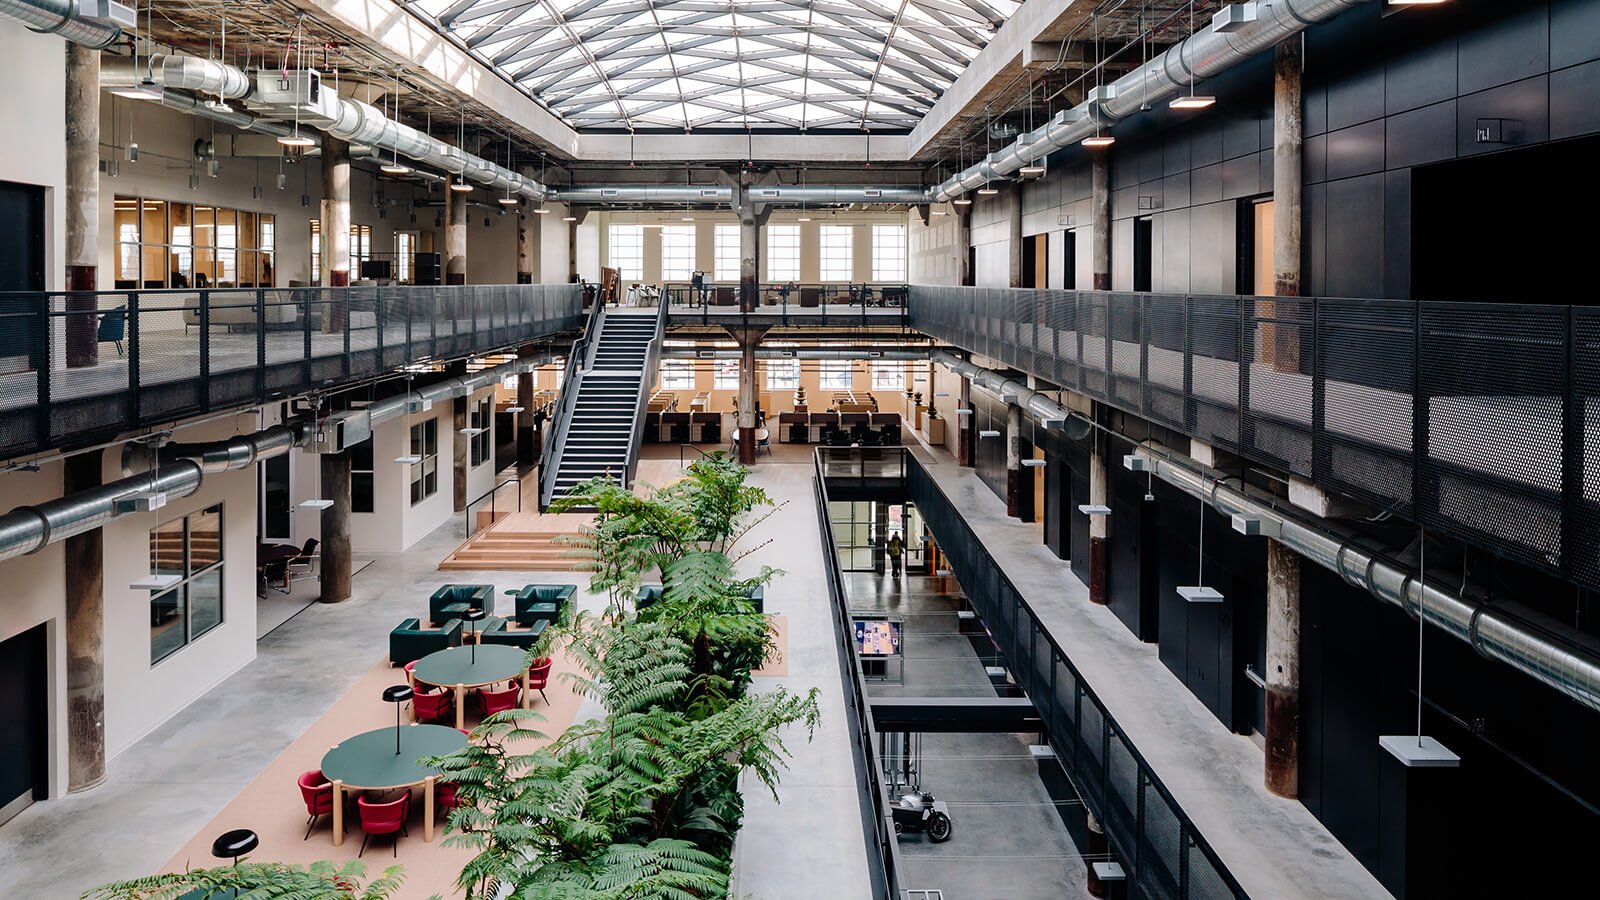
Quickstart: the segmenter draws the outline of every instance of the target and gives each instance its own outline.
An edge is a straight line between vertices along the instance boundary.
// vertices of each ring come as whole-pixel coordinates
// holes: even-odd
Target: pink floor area
[[[260,846],[248,859],[257,862],[309,863],[321,859],[340,861],[356,858],[363,836],[353,815],[347,817],[344,844],[334,848],[330,821],[324,816],[306,841],[306,810],[296,783],[301,773],[318,768],[326,751],[348,737],[377,728],[394,727],[395,708],[381,699],[383,688],[406,681],[401,670],[380,662],[295,741],[169,861],[162,871],[181,871],[190,867],[211,867],[219,862],[209,855],[212,839],[233,828],[248,828],[259,834]],[[448,846],[441,815],[431,843],[424,841],[422,794],[416,789],[407,837],[399,838],[397,859],[388,836],[373,837],[363,858],[369,878],[397,863],[405,868],[405,885],[396,896],[401,899],[463,896],[454,881],[473,853],[469,848]],[[559,653],[546,691],[548,705],[535,693],[532,707],[547,719],[540,731],[556,736],[573,722],[582,700],[559,674],[572,668],[567,658]],[[477,723],[476,707],[469,701],[468,726]]]

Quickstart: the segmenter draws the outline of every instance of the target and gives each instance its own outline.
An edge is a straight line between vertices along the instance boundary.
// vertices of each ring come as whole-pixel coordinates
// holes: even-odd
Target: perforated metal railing
[[[1232,451],[1594,589],[1600,582],[1600,309],[1569,306],[966,288],[916,285],[909,292],[912,328]]]
[[[479,286],[168,290],[61,293],[0,293],[0,459],[75,443],[144,426],[358,380],[427,358],[447,359],[504,348],[573,330],[581,324],[581,288],[577,285],[487,285]]]
[[[1130,896],[1218,900],[1246,894],[1133,745],[1051,634],[1040,624],[1034,612],[948,497],[909,453],[894,447],[905,457],[906,497],[917,506],[974,608],[1006,660],[1013,678],[1042,716],[1057,759],[1085,803],[1103,825],[1129,880]]]

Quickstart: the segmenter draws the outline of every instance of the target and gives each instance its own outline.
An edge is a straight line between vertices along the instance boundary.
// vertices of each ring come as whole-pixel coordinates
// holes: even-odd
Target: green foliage
[[[305,866],[276,863],[248,863],[157,875],[100,886],[83,893],[82,900],[173,900],[195,891],[199,897],[226,896],[247,900],[332,900],[337,897],[352,900],[380,900],[394,896],[403,882],[403,870],[399,865],[385,869],[382,875],[363,887],[361,883],[366,868],[361,861],[352,860],[340,865],[322,860]]]

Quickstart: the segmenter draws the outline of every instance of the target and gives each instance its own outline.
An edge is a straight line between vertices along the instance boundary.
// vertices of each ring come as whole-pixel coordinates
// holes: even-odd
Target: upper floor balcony
[[[416,362],[486,353],[576,330],[581,325],[582,303],[579,285],[383,286],[269,288],[0,294],[0,457],[13,457],[65,445],[82,445],[124,431],[360,381]]]

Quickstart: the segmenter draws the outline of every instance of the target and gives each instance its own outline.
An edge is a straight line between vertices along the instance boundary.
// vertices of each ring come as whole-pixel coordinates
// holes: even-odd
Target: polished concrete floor
[[[463,526],[458,517],[404,553],[385,554],[355,578],[353,600],[333,606],[311,605],[260,640],[255,660],[109,763],[108,781],[93,790],[36,804],[0,828],[0,898],[66,900],[99,883],[156,872],[272,761],[387,655],[387,632],[444,582],[482,582],[504,587],[531,582],[584,582],[581,574],[566,572],[439,572],[435,566],[459,543]],[[784,737],[794,757],[781,785],[781,805],[757,782],[746,785],[746,822],[736,847],[736,897],[860,897],[868,873],[834,635],[829,614],[808,458],[805,464],[759,465],[753,480],[787,505],[748,535],[744,546],[756,550],[741,566],[775,565],[788,571],[768,592],[767,609],[789,617],[788,675],[755,679],[759,690],[782,684],[795,691],[819,687],[823,721],[809,742],[799,728]],[[589,702],[577,715],[581,719],[601,712]],[[589,594],[582,603],[598,610],[602,600]]]
[[[948,804],[954,827],[950,841],[937,845],[918,832],[899,837],[907,889],[938,888],[948,900],[1052,900],[1085,897],[1085,865],[1040,777],[1028,745],[1038,742],[1038,735],[929,733],[920,736],[920,753],[911,753],[923,788]],[[903,620],[904,676],[898,681],[868,681],[871,696],[994,698],[997,692],[984,668],[998,661],[979,654],[970,639],[959,631],[959,588],[950,578],[906,575],[899,578],[871,573],[850,573],[845,577],[852,611],[890,614]]]

